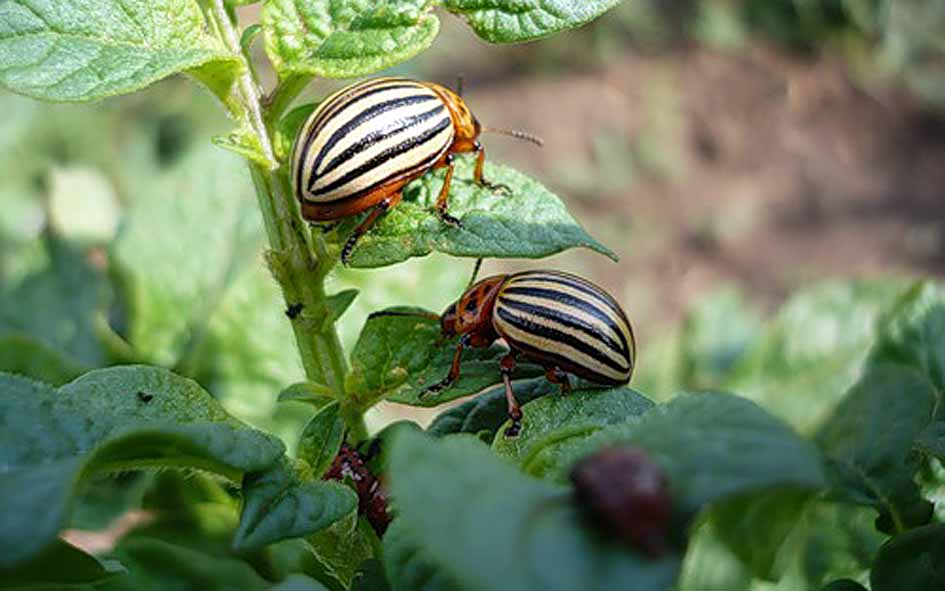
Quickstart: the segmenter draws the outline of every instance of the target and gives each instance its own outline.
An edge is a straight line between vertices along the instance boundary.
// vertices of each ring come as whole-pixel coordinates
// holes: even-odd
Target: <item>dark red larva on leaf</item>
[[[615,447],[603,450],[580,460],[573,468],[570,475],[579,504],[586,509],[598,526],[613,536],[656,558],[666,552],[668,529],[672,514],[672,505],[668,480],[663,470],[640,449]]]
[[[392,519],[387,510],[387,503],[386,494],[379,479],[370,471],[358,451],[344,443],[323,478],[327,480],[334,480],[343,481],[348,478],[353,482],[359,501],[359,513],[364,516],[378,535],[383,535]]]

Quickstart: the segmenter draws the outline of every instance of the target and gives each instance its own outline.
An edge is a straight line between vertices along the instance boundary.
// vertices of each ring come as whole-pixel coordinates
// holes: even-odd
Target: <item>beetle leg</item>
[[[500,192],[510,196],[512,191],[508,185],[492,183],[484,179],[483,174],[485,159],[485,151],[482,145],[477,140],[474,145],[474,150],[476,154],[476,163],[474,175],[474,179],[476,183],[493,191]]]
[[[348,266],[351,253],[358,240],[371,228],[380,216],[399,203],[402,197],[402,192],[397,192],[380,201],[362,222],[355,228],[343,247],[341,253],[341,260],[344,266]]]
[[[454,158],[452,154],[448,154],[445,159],[445,164],[447,171],[439,194],[435,206],[437,214],[441,221],[449,225],[456,227],[462,227],[461,221],[447,212],[449,193],[455,168]]]
[[[511,424],[509,428],[505,433],[505,437],[510,438],[517,437],[521,429],[521,421],[523,414],[514,394],[511,383],[511,375],[514,370],[516,365],[514,352],[510,352],[500,360],[500,369],[505,390],[508,407],[508,414]]]
[[[471,335],[467,334],[460,339],[454,354],[450,370],[446,377],[442,380],[430,386],[420,394],[420,398],[438,394],[449,387],[459,379],[461,369],[460,365],[463,351],[469,344]]]
[[[559,384],[561,388],[561,395],[567,395],[571,393],[571,384],[567,373],[557,366],[553,366],[546,369],[545,377],[548,381],[554,384]]]

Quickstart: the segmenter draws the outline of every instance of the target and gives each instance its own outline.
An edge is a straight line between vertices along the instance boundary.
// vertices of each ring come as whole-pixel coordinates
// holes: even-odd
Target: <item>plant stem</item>
[[[272,111],[264,112],[261,94],[240,44],[234,25],[226,11],[223,0],[214,0],[214,17],[218,22],[225,42],[232,53],[246,62],[246,69],[239,81],[240,98],[266,157],[272,163],[270,167],[248,161],[270,246],[267,258],[271,271],[281,287],[307,379],[330,388],[341,403],[351,439],[356,442],[367,435],[361,411],[351,411],[346,403],[344,379],[347,373],[347,363],[334,322],[324,284],[325,278],[336,263],[338,257],[323,242],[320,236],[312,237],[301,217],[287,176],[276,160],[266,123],[279,116]],[[296,96],[302,87],[294,82],[281,96]],[[283,110],[292,101],[281,99],[274,107]]]
[[[224,4],[224,0],[214,0],[213,10],[225,43],[230,51],[244,63],[245,69],[238,81],[239,89],[251,123],[259,138],[264,157],[276,167],[276,160],[272,146],[261,109],[261,99],[258,87],[252,76],[253,70],[244,55],[238,34]]]

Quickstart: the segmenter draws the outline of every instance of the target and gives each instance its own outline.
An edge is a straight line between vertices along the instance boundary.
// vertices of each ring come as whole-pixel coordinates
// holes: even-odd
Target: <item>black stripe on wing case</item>
[[[554,342],[560,343],[593,359],[602,365],[609,368],[618,373],[624,374],[630,369],[625,366],[619,365],[610,358],[601,354],[598,349],[589,343],[550,327],[539,325],[517,316],[502,307],[498,307],[496,311],[500,319],[527,333],[536,335]],[[545,353],[554,355],[575,365],[575,360],[564,357],[557,351],[545,351]]]
[[[569,287],[593,297],[605,305],[626,321],[625,315],[621,308],[605,293],[599,288],[590,283],[572,275],[558,272],[542,271],[529,271],[514,275],[512,281],[519,280],[526,280],[545,281],[558,284]]]
[[[500,306],[542,318],[546,318],[585,334],[590,338],[599,341],[610,350],[625,359],[629,353],[624,342],[623,346],[587,322],[562,310],[530,303],[500,298],[499,302]],[[594,316],[600,320],[599,316]],[[618,335],[622,334],[618,331]]]
[[[547,288],[516,286],[513,282],[512,285],[503,289],[502,294],[530,296],[549,300],[578,309],[591,315],[606,325],[619,337],[622,347],[614,347],[625,352],[629,351],[629,345],[624,334],[624,330],[615,323],[612,318],[590,301],[579,299],[570,294]],[[607,309],[614,310],[609,305]],[[620,318],[625,316],[620,312]]]
[[[347,121],[329,137],[325,144],[320,147],[320,151],[313,164],[311,170],[317,170],[326,154],[343,138],[354,131],[360,125],[388,111],[409,105],[440,100],[435,96],[424,94],[397,98],[374,105],[360,112],[354,117]],[[317,178],[313,173],[309,180],[308,187],[310,191]]]
[[[346,149],[326,164],[325,169],[318,175],[327,175],[350,159],[381,141],[392,137],[440,114],[446,114],[446,106],[440,105],[430,110],[410,117],[395,120],[391,126],[376,130],[356,140]]]
[[[329,193],[351,182],[369,172],[390,159],[403,155],[434,137],[452,124],[451,119],[445,118],[438,124],[421,135],[413,136],[381,153],[362,165],[350,171],[343,176],[313,194],[317,195]],[[399,176],[404,171],[397,171],[395,176]],[[376,187],[376,182],[371,184]]]

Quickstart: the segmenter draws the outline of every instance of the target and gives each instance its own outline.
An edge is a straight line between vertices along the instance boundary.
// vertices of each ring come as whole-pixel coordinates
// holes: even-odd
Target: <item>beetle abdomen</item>
[[[514,347],[541,361],[558,366],[565,370],[592,381],[603,384],[622,384],[628,382],[633,370],[635,347],[632,330],[624,312],[611,296],[595,285],[575,275],[553,271],[530,271],[512,275],[499,290],[493,311],[493,322],[497,331]]]
[[[293,177],[296,193],[303,200],[314,203],[328,203],[363,195],[387,183],[415,175],[436,163],[451,146],[454,136],[454,128],[450,113],[440,96],[424,84],[401,78],[381,78],[360,82],[334,94],[321,104],[306,122],[299,134],[293,153]]]

